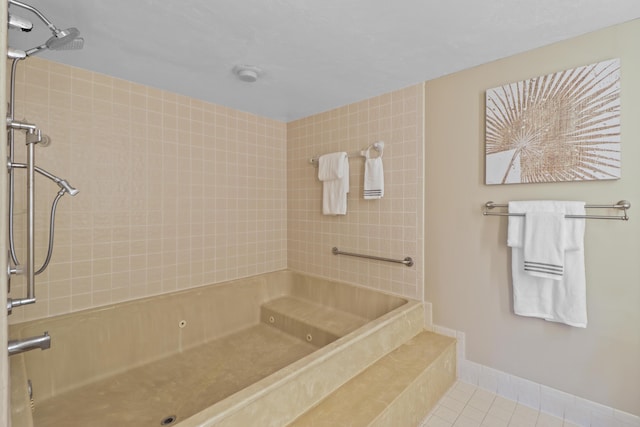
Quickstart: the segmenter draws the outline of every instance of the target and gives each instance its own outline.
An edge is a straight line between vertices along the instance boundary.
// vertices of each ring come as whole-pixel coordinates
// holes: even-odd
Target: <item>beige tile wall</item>
[[[422,264],[423,242],[423,114],[424,89],[420,84],[289,123],[287,127],[288,221],[288,264],[290,268],[330,278],[368,286],[421,300],[423,293],[423,268]],[[384,141],[385,197],[380,200],[363,200],[364,158],[350,158],[350,192],[348,196],[348,212],[346,216],[324,216],[321,212],[322,187],[317,178],[317,170],[307,161],[316,155],[338,151],[357,151],[378,140]],[[334,245],[345,251],[395,258],[413,257],[417,264],[410,268],[397,264],[331,255],[331,249]]]
[[[368,286],[417,299],[422,299],[422,195],[423,85],[417,85],[286,124],[122,80],[36,58],[30,58],[18,65],[16,92],[16,118],[35,123],[54,140],[51,146],[37,148],[37,164],[81,189],[75,199],[65,195],[58,205],[54,254],[49,269],[37,277],[37,304],[15,309],[10,324],[285,268]],[[385,198],[377,201],[362,200],[364,159],[352,159],[348,216],[341,217],[321,216],[321,187],[309,158],[326,152],[358,150],[377,140],[384,140]],[[46,255],[49,209],[58,187],[44,178],[37,177],[36,262],[38,267]],[[16,240],[20,259],[24,263],[25,219],[24,170],[17,173]],[[332,245],[351,251],[396,258],[411,256],[417,261],[414,267],[330,255]],[[11,297],[22,297],[26,293],[23,278],[13,276]],[[24,134],[16,133],[16,161],[24,162]]]
[[[9,320],[13,323],[261,273],[285,268],[287,255],[286,156],[286,124],[137,84],[36,58],[30,58],[18,65],[16,117],[36,124],[54,140],[49,148],[37,148],[37,165],[67,180],[81,191],[74,199],[66,195],[60,201],[56,221],[55,248],[50,268],[37,277],[37,304],[15,309]],[[46,252],[49,208],[59,187],[42,177],[37,177],[37,241],[36,264],[41,265]],[[16,236],[20,258],[24,262],[25,216],[24,171],[17,171]],[[22,297],[26,293],[22,277],[13,277],[11,297]],[[16,161],[24,162],[24,134],[16,133]]]

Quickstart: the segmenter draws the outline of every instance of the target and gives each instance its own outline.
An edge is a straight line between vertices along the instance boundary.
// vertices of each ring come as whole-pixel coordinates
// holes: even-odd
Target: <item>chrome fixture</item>
[[[27,58],[26,57],[26,52],[21,50],[15,49],[9,47],[7,51],[8,60],[9,59],[18,60]]]
[[[80,33],[78,29],[73,27],[63,30],[59,29],[36,8],[25,3],[15,0],[9,0],[8,2],[10,6],[16,6],[27,10],[33,13],[46,24],[53,34],[45,43],[26,51],[27,57],[45,49],[58,50],[72,50],[81,49],[84,44],[84,39],[79,37]]]
[[[33,24],[28,20],[19,16],[8,14],[8,22],[9,28],[20,30],[24,32],[28,32],[32,30]]]
[[[627,221],[629,218],[627,210],[631,208],[631,203],[626,200],[621,200],[616,203],[609,205],[584,205],[585,209],[615,209],[622,210],[622,215],[595,215],[591,214],[587,215],[565,215],[565,218],[597,219],[614,220],[622,220]],[[526,214],[503,212],[490,212],[491,209],[498,208],[507,208],[509,204],[499,204],[492,201],[485,202],[483,215],[488,216],[523,216]]]
[[[382,156],[385,142],[381,141],[376,141],[368,146],[368,147],[358,151],[348,152],[347,155],[348,158],[355,158],[360,157],[367,158],[367,152],[371,150],[369,149],[373,149],[378,152],[378,156]],[[308,162],[316,167],[319,165],[319,156],[314,156],[316,157],[310,158]]]
[[[375,256],[355,253],[341,251],[336,247],[332,247],[332,255],[343,255],[362,258],[375,260],[402,264],[408,267],[414,266],[414,260],[410,257],[406,257],[403,259],[395,259],[384,257]]]
[[[42,336],[38,336],[27,338],[23,340],[10,340],[8,343],[8,352],[9,356],[22,353],[31,350],[39,348],[42,350],[49,349],[51,344],[51,338],[46,331]]]
[[[26,274],[27,294],[25,298],[13,299],[9,298],[6,306],[10,315],[13,308],[36,302],[35,293],[35,275],[42,273],[47,268],[53,252],[55,215],[58,202],[64,194],[75,196],[79,191],[64,180],[35,165],[35,148],[36,144],[43,147],[50,145],[50,139],[34,124],[15,120],[15,84],[17,63],[22,60],[45,49],[57,50],[82,48],[84,41],[79,35],[79,30],[73,27],[65,30],[60,30],[37,9],[18,0],[8,0],[9,6],[16,6],[27,10],[35,14],[52,31],[53,36],[41,45],[25,51],[8,48],[8,58],[12,59],[10,79],[8,110],[6,122],[8,133],[8,160],[7,164],[9,175],[8,180],[9,190],[8,211],[8,222],[9,252],[10,260],[7,272],[10,280],[12,274]],[[52,204],[50,216],[49,243],[47,255],[43,264],[37,271],[34,264],[35,202],[35,173],[42,175],[56,183],[60,188]],[[26,169],[27,177],[27,198],[26,202],[27,222],[26,262],[24,268],[20,263],[16,254],[14,237],[14,203],[15,169]],[[26,163],[15,163],[15,131],[24,131],[27,150]],[[14,19],[14,27],[18,27],[24,31],[29,27],[26,20]],[[38,347],[42,343],[37,342]]]

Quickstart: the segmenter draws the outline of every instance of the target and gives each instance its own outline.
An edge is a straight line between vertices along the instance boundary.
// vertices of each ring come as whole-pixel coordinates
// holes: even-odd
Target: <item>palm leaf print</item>
[[[524,183],[613,179],[620,178],[620,61],[615,59],[527,80],[488,90],[486,94],[486,134],[487,184]]]

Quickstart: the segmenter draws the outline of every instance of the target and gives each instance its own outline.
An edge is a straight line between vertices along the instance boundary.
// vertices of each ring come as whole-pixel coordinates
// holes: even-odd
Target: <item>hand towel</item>
[[[348,157],[346,152],[338,152],[319,156],[319,165],[318,178],[323,184],[323,215],[346,215],[347,209],[347,194],[349,191],[349,170]]]
[[[364,186],[364,199],[368,200],[375,199],[381,199],[384,194],[384,178],[382,157],[370,158],[365,159]]]
[[[564,323],[571,326],[585,328],[587,324],[586,295],[586,280],[584,258],[584,239],[585,219],[566,218],[564,226],[564,273],[561,280],[555,280],[524,273],[525,216],[509,216],[508,244],[512,249],[512,281],[515,313],[522,316],[537,317],[550,321]],[[509,213],[544,212],[556,212],[561,209],[567,215],[585,215],[584,202],[534,201],[509,202]]]
[[[566,221],[563,209],[552,212],[525,212],[525,229],[523,250],[524,262],[524,271],[530,275],[548,278],[554,280],[561,280],[564,272],[565,244],[564,246],[565,237],[564,226]]]

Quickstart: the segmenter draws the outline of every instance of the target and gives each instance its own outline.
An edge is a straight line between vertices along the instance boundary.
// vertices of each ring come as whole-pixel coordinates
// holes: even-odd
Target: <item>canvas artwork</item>
[[[545,182],[598,180],[620,178],[620,59],[614,59],[526,80],[487,90],[486,95],[486,184],[538,183]]]

